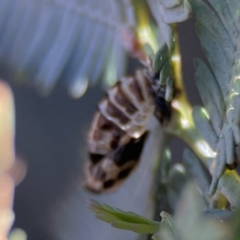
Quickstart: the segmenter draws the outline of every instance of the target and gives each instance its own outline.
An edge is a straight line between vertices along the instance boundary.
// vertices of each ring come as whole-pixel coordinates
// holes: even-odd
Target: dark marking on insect
[[[147,132],[138,139],[132,139],[124,145],[120,146],[116,149],[104,157],[101,161],[97,163],[89,162],[86,168],[86,179],[85,186],[86,188],[95,192],[100,192],[120,185],[123,179],[125,179],[132,171],[136,167],[141,155],[148,133]]]
[[[127,168],[129,169],[122,170],[118,175],[117,179],[121,179],[119,180],[127,178],[130,173],[131,173],[132,169],[133,168]]]
[[[170,102],[168,102],[162,97],[160,97],[154,96],[156,104],[156,106],[155,115],[162,125],[163,124],[167,123],[170,120],[171,116],[171,106]]]
[[[101,159],[105,156],[101,154],[92,154],[90,153],[89,155],[90,161],[94,164],[99,163],[97,162],[101,161]]]
[[[109,121],[102,115],[99,116],[98,125],[96,125],[100,128],[98,129],[106,130],[110,130],[114,128],[114,125]]]
[[[106,180],[108,181],[104,182],[103,187],[104,189],[108,189],[114,185],[115,180],[111,179],[112,180]]]
[[[120,167],[126,163],[133,160],[139,160],[144,144],[148,134],[148,132],[147,132],[143,134],[141,138],[137,139],[133,139],[133,137],[129,142],[129,143],[123,146],[120,146],[114,153],[114,159],[116,164]]]

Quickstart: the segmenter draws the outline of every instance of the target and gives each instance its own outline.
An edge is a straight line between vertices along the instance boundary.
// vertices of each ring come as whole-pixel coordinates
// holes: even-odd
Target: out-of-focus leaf
[[[171,28],[169,24],[180,22],[187,20],[191,15],[191,7],[188,0],[171,0],[167,1],[163,0],[148,0],[149,5],[153,15],[157,22],[159,28],[160,40],[164,40],[165,43],[170,47],[172,43],[172,32]]]
[[[134,25],[134,17],[133,8],[129,0],[120,1],[116,0],[89,1],[63,0],[4,0],[0,2],[0,59],[1,69],[0,74],[8,79],[15,79],[19,81],[33,81],[44,93],[48,93],[58,82],[65,82],[69,87],[70,93],[75,97],[81,96],[87,88],[89,82],[90,84],[95,82],[103,72],[104,67],[111,61],[116,67],[115,78],[122,73],[124,68],[125,54],[121,44],[121,35],[123,26],[129,27]]]
[[[27,240],[27,236],[25,232],[21,229],[17,228],[16,228],[12,230],[9,237],[9,240]]]
[[[219,191],[216,191],[215,195],[209,199],[209,209],[213,210],[216,209],[220,210],[225,209],[227,209],[229,205],[229,203],[226,197],[218,190]]]
[[[5,83],[2,81],[0,81],[0,172],[8,170],[12,165],[14,163],[15,157],[14,145],[15,129],[15,124],[14,105],[12,93],[9,86]]]
[[[204,170],[202,165],[197,157],[191,150],[187,149],[185,149],[183,155],[183,162],[187,172],[196,182],[202,191],[206,199],[208,199],[208,192],[210,184],[210,176],[207,176],[206,172]]]
[[[157,240],[163,238],[161,237],[168,239],[166,240],[170,240],[174,239],[174,231],[173,233],[174,227],[174,220],[172,216],[166,212],[161,212],[160,216],[162,217],[161,224],[160,222],[160,227],[158,233],[154,234],[152,237],[153,240]]]
[[[232,239],[230,240],[238,240],[240,237],[240,230],[239,226],[240,222],[240,209],[238,206],[238,209],[234,212],[233,217],[231,223],[231,225],[233,229],[233,233],[234,235]]]
[[[12,226],[14,219],[14,214],[12,209],[14,193],[14,182],[12,178],[9,174],[9,172],[13,166],[15,159],[14,143],[15,131],[15,122],[14,105],[12,92],[10,88],[7,84],[0,80],[0,239],[7,239],[9,231]]]
[[[177,202],[178,202],[181,195],[183,188],[184,190],[185,185],[188,181],[189,180],[184,167],[182,164],[175,164],[169,171],[168,175],[166,188],[167,194],[168,203],[171,208],[171,209],[175,210]]]
[[[231,233],[228,226],[218,220],[211,219],[202,213],[202,197],[199,193],[196,188],[193,184],[188,184],[182,195],[180,201],[177,206],[177,210],[175,216],[171,225],[172,227],[165,228],[163,232],[161,230],[156,234],[154,236],[153,240],[180,240],[178,239],[187,240],[222,240],[231,239]]]
[[[11,228],[15,217],[14,218],[14,213],[12,209],[14,193],[14,182],[11,177],[6,174],[1,172],[0,175],[0,190],[1,188],[0,195],[0,239],[6,239]]]
[[[208,217],[211,218],[219,219],[217,220],[223,221],[228,220],[232,217],[233,213],[232,211],[219,209],[213,209],[209,210],[203,213]]]

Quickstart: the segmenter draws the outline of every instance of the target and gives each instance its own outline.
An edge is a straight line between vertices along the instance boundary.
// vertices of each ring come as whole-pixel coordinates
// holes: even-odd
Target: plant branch
[[[178,34],[175,26],[173,26],[174,40],[174,48],[172,56],[173,76],[174,76],[176,89],[179,94],[174,99],[172,102],[173,114],[172,120],[169,124],[167,128],[167,132],[176,136],[180,138],[186,142],[193,150],[198,156],[206,166],[212,175],[215,166],[214,161],[216,154],[210,147],[208,143],[204,140],[198,131],[194,123],[192,115],[192,107],[187,99],[182,80],[182,74],[181,59],[179,43],[178,38]],[[220,180],[218,186],[219,190],[223,193],[231,204],[231,208],[235,208],[240,201],[240,178],[236,171],[232,171],[226,170]]]

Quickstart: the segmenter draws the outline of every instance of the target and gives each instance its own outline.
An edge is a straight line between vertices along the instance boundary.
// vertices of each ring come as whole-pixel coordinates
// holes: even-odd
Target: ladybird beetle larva
[[[161,123],[166,122],[170,117],[170,103],[165,100],[165,86],[159,85],[159,73],[154,73],[150,63],[146,63],[146,68],[142,70],[137,70],[133,76],[122,78],[115,86],[108,90],[107,95],[100,103],[91,125],[88,137],[88,144],[89,160],[85,167],[85,187],[90,191],[98,193],[105,191],[113,191],[124,181],[138,164],[148,133],[147,125],[151,117],[155,114]]]

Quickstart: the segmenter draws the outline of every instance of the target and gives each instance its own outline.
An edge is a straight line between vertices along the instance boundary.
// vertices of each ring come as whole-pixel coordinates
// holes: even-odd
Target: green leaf
[[[157,52],[154,57],[153,66],[153,70],[155,73],[160,71],[161,68],[165,65],[167,60],[169,57],[169,52],[168,47],[165,43]]]
[[[158,233],[154,234],[152,238],[153,240],[157,240],[161,239],[162,240],[166,239],[169,240],[173,239],[174,240],[174,220],[172,216],[166,212],[162,211],[160,215],[162,218],[160,226]]]
[[[226,166],[233,170],[236,161],[235,156],[238,156],[238,162],[240,159],[240,154],[237,153],[240,148],[240,126],[239,121],[240,111],[238,97],[240,93],[240,85],[238,79],[240,75],[240,58],[239,49],[240,36],[239,32],[240,28],[240,21],[239,17],[240,5],[238,0],[226,1],[208,0],[214,9],[210,8],[207,4],[200,0],[190,0],[193,12],[196,19],[196,31],[211,68],[210,69],[198,59],[196,62],[196,81],[201,97],[209,115],[209,121],[201,115],[199,109],[194,109],[194,119],[199,131],[216,153],[217,155],[211,167],[212,181],[209,192],[212,196],[217,188],[219,180],[222,175],[226,176]],[[237,206],[234,204],[240,201],[240,196],[235,199],[236,195],[228,190],[237,181],[240,189],[239,179],[233,171],[232,176],[230,181],[229,175],[223,178],[219,187],[226,196],[234,209]],[[231,1],[237,7],[234,11],[231,5]]]
[[[218,142],[218,137],[211,123],[206,115],[206,114],[205,110],[201,107],[195,106],[193,109],[193,113],[192,113],[194,121],[201,135],[209,144],[212,149],[212,150],[216,150],[216,149]],[[216,114],[216,111],[215,112]]]
[[[219,84],[204,62],[203,63],[200,59],[196,59],[195,62],[195,76],[196,84],[198,88],[201,98],[207,110],[207,112],[212,121],[212,122],[214,129],[218,136],[219,136],[221,130],[222,124],[222,117],[224,116],[225,104],[223,96],[220,89]]]
[[[187,171],[190,175],[196,182],[202,191],[206,198],[208,198],[208,192],[210,184],[210,180],[203,168],[203,164],[200,163],[200,161],[194,153],[189,149],[185,149],[183,155],[183,162],[185,167]]]
[[[166,83],[168,79],[170,76],[170,66],[169,61],[166,61],[166,62],[163,66],[160,73],[160,77],[159,79],[160,81],[160,85],[166,85]]]
[[[197,190],[195,186],[190,183],[186,188],[182,195],[182,197],[179,203],[177,208],[177,212],[175,218],[175,226],[177,230],[177,235],[180,239],[189,240],[222,240],[227,239],[228,235],[227,227],[226,227],[218,221],[211,220],[203,216],[202,211],[201,212],[202,206],[202,198],[200,194]]]
[[[95,214],[95,216],[101,220],[111,224],[113,227],[121,229],[128,230],[139,233],[145,233],[152,234],[157,232],[159,227],[159,222],[153,221],[146,218],[135,213],[131,212],[126,212],[116,208],[112,208],[110,205],[100,203],[94,200],[90,200],[88,206]]]
[[[226,52],[223,51],[223,48],[219,42],[218,37],[220,38],[220,36],[215,37],[206,27],[199,22],[196,25],[196,30],[207,58],[216,77],[223,95],[225,99],[226,99],[228,92],[228,86],[229,80],[231,77],[230,71],[229,66],[230,68],[231,61],[226,58]]]
[[[209,1],[214,9],[217,13],[229,34],[231,36],[232,42],[236,43],[238,40],[240,32],[240,27],[238,23],[237,25],[237,17],[239,16],[240,4],[239,0],[228,0],[224,1],[214,0],[209,0]]]
[[[170,170],[168,175],[166,188],[168,203],[171,208],[171,209],[175,210],[176,206],[177,203],[185,186],[189,179],[186,173],[186,171],[183,165],[181,164],[175,164]]]

